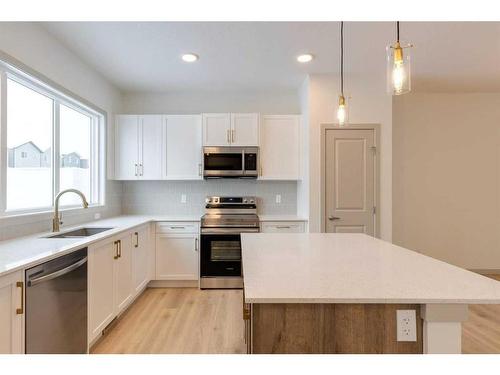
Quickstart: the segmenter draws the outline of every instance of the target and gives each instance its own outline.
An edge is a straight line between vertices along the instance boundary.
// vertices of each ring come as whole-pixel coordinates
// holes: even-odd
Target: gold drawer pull
[[[18,314],[19,315],[24,313],[24,283],[22,282],[17,282],[16,285],[16,287],[21,288],[21,307],[16,309],[16,314]]]
[[[115,251],[114,260],[115,258],[115,260],[119,258],[118,251],[118,241],[114,241]]]

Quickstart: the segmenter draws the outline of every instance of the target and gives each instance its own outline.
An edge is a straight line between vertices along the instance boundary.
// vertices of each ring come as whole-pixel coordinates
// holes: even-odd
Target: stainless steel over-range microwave
[[[258,147],[203,147],[204,158],[203,162],[204,174],[204,178],[257,178],[258,174],[258,164],[259,162]]]

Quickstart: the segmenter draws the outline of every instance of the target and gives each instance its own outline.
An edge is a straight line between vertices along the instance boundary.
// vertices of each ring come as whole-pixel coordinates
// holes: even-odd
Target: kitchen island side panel
[[[416,304],[252,304],[252,353],[257,354],[406,354],[418,354],[423,353],[423,338],[422,320],[420,314],[420,305]],[[416,310],[417,336],[417,342],[397,342],[396,337],[396,310],[408,310]]]

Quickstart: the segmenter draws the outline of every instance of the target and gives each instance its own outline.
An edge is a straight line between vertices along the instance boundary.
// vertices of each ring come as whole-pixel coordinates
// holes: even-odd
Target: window
[[[28,79],[6,71],[1,77],[7,94],[6,107],[7,112],[6,124],[2,124],[2,136],[6,136],[7,144],[7,170],[3,200],[5,204],[3,211],[8,213],[45,211],[53,206],[54,196],[61,190],[72,188],[82,191],[91,205],[103,204],[102,152],[100,150],[104,133],[102,130],[103,116],[59,93]],[[59,205],[68,207],[81,204],[79,197],[73,194],[66,194],[61,199]]]

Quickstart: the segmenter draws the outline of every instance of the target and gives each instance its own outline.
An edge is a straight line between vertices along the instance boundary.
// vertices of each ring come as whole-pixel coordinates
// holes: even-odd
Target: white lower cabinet
[[[24,353],[24,278],[24,271],[19,271],[0,277],[0,354],[20,354]]]
[[[114,272],[114,304],[116,313],[119,314],[130,302],[133,296],[132,279],[132,243],[131,241],[132,237],[131,233],[128,233],[116,239],[116,243],[118,254],[115,260],[113,274]]]
[[[134,231],[132,239],[132,265],[133,293],[137,295],[139,293],[145,288],[150,279],[150,274],[149,270],[151,249],[150,234],[150,226],[144,226]]]
[[[116,261],[116,243],[111,239],[91,245],[88,249],[88,281],[89,299],[88,303],[89,309],[89,343],[96,337],[100,335],[103,330],[115,317],[114,298],[114,264]]]
[[[89,262],[88,267],[89,311],[89,344],[101,334],[104,328],[119,314],[126,308],[138,293],[149,281],[149,232],[149,226],[134,229],[121,235],[90,245],[88,251]],[[139,240],[139,246],[135,247],[137,240]],[[141,242],[142,237],[145,241]]]
[[[290,221],[278,222],[274,221],[272,222],[261,222],[260,227],[261,225],[261,232],[266,233],[301,233],[305,232],[306,228],[305,222],[301,221]]]
[[[193,223],[186,223],[182,224],[174,223],[157,223],[156,244],[156,280],[198,280],[199,276],[199,242],[198,227]]]

